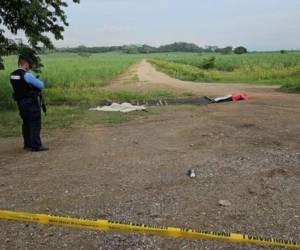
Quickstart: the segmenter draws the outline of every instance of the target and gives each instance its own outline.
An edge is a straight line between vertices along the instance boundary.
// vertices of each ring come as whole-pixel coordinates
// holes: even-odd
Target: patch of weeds
[[[143,111],[127,113],[113,112],[104,112],[90,111],[87,107],[61,106],[48,106],[48,116],[42,115],[42,125],[43,129],[48,129],[69,128],[75,125],[90,125],[103,124],[108,126],[111,125],[123,123],[135,118],[151,114],[151,112],[143,112]],[[21,132],[21,124],[22,122],[19,116],[17,111],[0,111],[0,137],[7,137],[20,136]]]
[[[3,137],[8,137],[13,136],[20,135],[21,131],[21,119],[20,119],[17,111],[13,111],[12,110],[8,111],[0,111],[0,136]]]

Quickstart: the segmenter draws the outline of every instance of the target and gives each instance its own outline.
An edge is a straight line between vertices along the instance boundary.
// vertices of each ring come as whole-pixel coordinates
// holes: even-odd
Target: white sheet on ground
[[[125,103],[120,104],[116,103],[113,103],[109,106],[98,107],[89,109],[89,110],[96,111],[114,112],[123,112],[125,113],[135,111],[142,111],[147,109],[143,106],[134,105],[125,102]]]
[[[232,97],[232,95],[229,95],[227,96],[215,98],[213,99],[215,102],[219,102],[225,100],[226,100]]]

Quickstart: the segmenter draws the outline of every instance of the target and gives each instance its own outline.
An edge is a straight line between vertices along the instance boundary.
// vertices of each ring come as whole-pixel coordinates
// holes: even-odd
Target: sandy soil
[[[35,212],[95,219],[102,218],[160,225],[165,225],[215,231],[238,232],[296,240],[300,242],[300,108],[300,95],[280,93],[276,87],[272,87],[232,84],[204,84],[178,81],[157,71],[144,60],[113,82],[109,88],[139,89],[143,91],[160,88],[181,91],[188,91],[202,95],[218,96],[241,90],[248,92],[252,97],[251,101],[200,106],[161,107],[155,114],[138,118],[125,124],[109,127],[100,126],[53,131],[44,131],[44,141],[51,147],[51,151],[44,153],[35,153],[25,152],[20,148],[21,138],[0,139],[0,208],[9,210]],[[163,238],[155,236],[127,235],[74,230],[12,222],[0,221],[0,249],[228,249],[272,249],[260,247],[236,245],[218,242]],[[195,169],[197,177],[191,180],[185,173],[190,169]],[[218,200],[228,200],[232,205],[225,207],[218,204]],[[139,81],[122,84],[136,75]]]

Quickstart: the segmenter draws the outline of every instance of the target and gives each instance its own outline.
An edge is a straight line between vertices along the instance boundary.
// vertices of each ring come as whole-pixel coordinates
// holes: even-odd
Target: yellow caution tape
[[[86,229],[105,231],[111,231],[125,233],[138,233],[156,235],[171,237],[178,237],[199,239],[224,241],[234,243],[250,244],[272,246],[272,247],[299,248],[300,250],[300,243],[290,240],[282,240],[269,237],[252,236],[243,234],[229,233],[222,233],[207,231],[199,231],[191,229],[185,229],[170,227],[162,227],[139,224],[120,222],[105,220],[97,220],[97,221],[63,217],[40,214],[25,213],[0,210],[0,219],[12,220],[17,221],[39,223],[39,224]]]

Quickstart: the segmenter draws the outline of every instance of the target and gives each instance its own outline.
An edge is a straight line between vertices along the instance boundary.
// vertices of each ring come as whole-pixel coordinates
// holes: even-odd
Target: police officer
[[[31,58],[25,55],[20,55],[18,62],[18,69],[11,73],[10,80],[14,91],[13,95],[19,109],[19,113],[21,117],[23,122],[22,127],[22,133],[24,141],[24,150],[30,150],[34,152],[45,151],[49,150],[47,147],[43,146],[40,138],[41,124],[41,109],[39,101],[39,95],[44,88],[44,83],[33,75],[32,73],[28,72],[32,67],[33,63]]]

